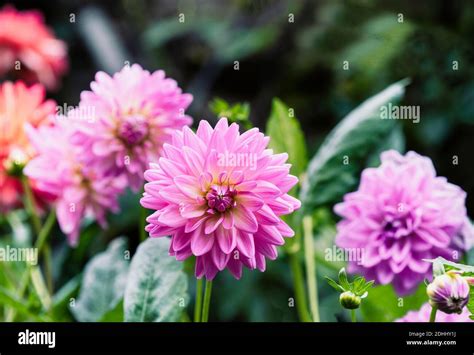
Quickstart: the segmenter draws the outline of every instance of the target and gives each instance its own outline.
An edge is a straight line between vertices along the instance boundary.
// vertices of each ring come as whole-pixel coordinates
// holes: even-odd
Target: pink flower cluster
[[[191,118],[183,114],[192,99],[191,95],[182,93],[174,80],[166,78],[162,70],[151,74],[137,65],[123,67],[122,71],[111,77],[100,71],[96,76],[96,81],[91,83],[92,92],[86,91],[82,93],[80,105],[64,117],[58,115],[54,126],[37,129],[29,126],[28,134],[39,154],[25,167],[25,174],[36,181],[38,189],[49,193],[56,197],[56,206],[58,219],[61,229],[67,234],[71,245],[77,244],[80,224],[85,215],[91,215],[105,227],[105,215],[108,210],[114,212],[118,211],[118,198],[128,185],[137,190],[144,181],[143,174],[149,162],[157,161],[162,144],[170,140],[172,131],[191,123]]]
[[[68,66],[66,46],[64,42],[56,39],[50,30],[46,27],[41,13],[33,10],[27,11],[18,11],[11,6],[5,6],[0,11],[0,76],[8,73],[19,74],[23,80],[30,82],[40,82],[48,88],[51,89],[57,88],[59,77],[67,70]]]
[[[211,281],[218,272],[227,268],[237,279],[241,277],[243,267],[265,271],[265,258],[273,260],[277,257],[277,246],[284,245],[284,237],[292,237],[295,232],[279,217],[300,208],[300,202],[287,193],[299,180],[288,173],[291,165],[287,164],[288,154],[275,154],[267,147],[269,139],[255,128],[240,134],[238,125],[234,123],[229,126],[226,118],[222,118],[213,129],[207,121],[201,121],[196,133],[187,127],[173,133],[171,144],[164,144],[162,157],[145,172],[146,183],[144,196],[140,202],[145,207],[156,211],[146,219],[149,223],[146,228],[152,238],[171,235],[170,255],[175,256],[177,260],[184,260],[192,255],[196,256],[195,275],[199,278],[204,276]]]
[[[396,322],[428,322],[430,318],[430,315],[432,307],[429,303],[425,303],[419,310],[413,311],[409,311],[406,315],[401,318],[397,319]],[[467,308],[464,308],[461,314],[456,314],[458,313],[449,314],[442,312],[437,312],[436,318],[436,322],[473,322],[474,320],[470,319],[470,313]]]
[[[450,260],[465,246],[472,243],[468,240],[462,240],[462,234],[471,229],[465,227],[470,224],[467,218],[465,205],[466,193],[459,187],[447,182],[446,178],[436,176],[436,172],[430,159],[412,152],[402,155],[393,150],[382,153],[380,167],[367,169],[363,172],[358,190],[345,195],[343,202],[335,206],[335,212],[343,218],[339,223],[336,244],[341,248],[363,250],[363,260],[349,262],[349,271],[357,273],[361,273],[369,279],[374,279],[380,284],[393,284],[399,295],[404,295],[414,290],[420,282],[431,274],[430,263],[424,259],[433,259],[440,256]]]

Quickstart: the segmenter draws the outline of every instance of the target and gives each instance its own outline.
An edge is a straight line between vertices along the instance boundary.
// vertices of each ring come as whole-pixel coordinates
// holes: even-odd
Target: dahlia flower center
[[[235,207],[236,203],[234,199],[236,192],[232,187],[226,186],[213,185],[207,193],[205,198],[206,198],[210,213],[220,212],[224,212],[230,208]]]
[[[131,115],[121,120],[120,125],[118,129],[118,134],[121,139],[128,145],[135,145],[142,142],[148,133],[149,127],[147,122],[145,118],[141,115]]]

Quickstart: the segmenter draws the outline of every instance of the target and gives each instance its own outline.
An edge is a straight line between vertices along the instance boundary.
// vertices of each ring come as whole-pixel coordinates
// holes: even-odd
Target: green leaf
[[[235,122],[244,125],[246,129],[252,128],[252,124],[249,120],[250,111],[250,107],[248,103],[238,103],[231,105],[226,101],[220,98],[214,98],[209,104],[209,108],[218,118],[223,117],[227,117],[230,122]]]
[[[333,287],[336,290],[340,292],[344,292],[345,290],[344,288],[335,281],[330,278],[326,276],[325,277],[325,278],[329,285]]]
[[[361,295],[365,293],[373,286],[374,282],[374,280],[368,282],[364,285],[358,290],[358,294]]]
[[[288,161],[292,166],[291,173],[296,176],[300,176],[305,171],[307,163],[307,156],[305,139],[298,120],[291,113],[290,109],[280,100],[275,98],[272,103],[272,110],[266,128],[266,133],[270,138],[269,147],[273,149],[275,153],[288,153]]]
[[[71,301],[75,298],[78,292],[80,287],[80,283],[82,279],[82,274],[76,276],[71,279],[58,290],[54,295],[52,299],[52,311],[54,315],[55,320],[61,321],[63,320],[68,321],[72,320],[69,309],[69,305]]]
[[[157,322],[178,321],[180,318],[188,299],[187,290],[187,278],[182,269],[183,264],[168,255],[170,241],[166,238],[150,238],[140,244],[132,260],[124,298],[124,304],[125,322]]]
[[[467,305],[467,307],[469,311],[471,314],[471,318],[473,317],[472,315],[474,315],[474,286],[471,286],[470,289],[469,297],[469,301]]]
[[[358,293],[359,289],[361,289],[364,285],[365,287],[365,278],[360,276],[359,276],[355,278],[353,282],[353,292],[359,295]]]
[[[124,254],[126,247],[126,239],[122,237],[112,241],[106,251],[97,255],[89,261],[85,268],[81,289],[76,304],[71,306],[71,311],[77,320],[84,322],[86,321],[93,322],[100,320],[105,314],[116,307],[123,297],[129,266],[129,262],[125,259]]]
[[[346,290],[350,290],[351,288],[351,286],[347,278],[347,275],[344,267],[338,272],[339,284]]]
[[[361,171],[366,165],[369,158],[389,137],[397,123],[393,120],[380,118],[380,109],[389,103],[393,104],[400,100],[404,93],[407,80],[403,80],[392,85],[363,103],[354,110],[337,125],[328,136],[310,162],[307,174],[307,178],[300,193],[303,212],[310,210],[322,205],[339,201],[344,194],[355,188]]]
[[[428,298],[426,294],[426,287],[423,283],[414,294],[403,297],[398,296],[391,285],[376,286],[371,289],[368,296],[361,304],[361,312],[365,320],[369,322],[391,322],[404,316],[408,311],[420,309],[422,305],[428,301]]]
[[[100,322],[123,322],[124,320],[124,311],[123,300],[122,298],[113,309],[104,314],[100,320]]]

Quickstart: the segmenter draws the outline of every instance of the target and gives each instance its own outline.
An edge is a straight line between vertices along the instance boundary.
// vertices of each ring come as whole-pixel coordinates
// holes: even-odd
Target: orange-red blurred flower
[[[18,76],[28,82],[40,82],[49,89],[53,89],[57,87],[59,77],[66,71],[68,66],[66,46],[64,42],[55,38],[53,33],[45,24],[42,14],[38,11],[33,10],[25,11],[18,11],[10,5],[8,5],[0,9],[0,76],[10,73],[19,73],[14,77]]]
[[[45,100],[45,88],[40,84],[36,84],[30,87],[21,82],[12,83],[6,82],[0,85],[0,211],[4,212],[11,208],[16,207],[21,204],[21,184],[17,177],[12,174],[15,167],[24,165],[30,158],[34,156],[35,152],[29,141],[24,129],[26,122],[35,127],[52,122],[49,116],[55,113],[56,103],[52,100]]]

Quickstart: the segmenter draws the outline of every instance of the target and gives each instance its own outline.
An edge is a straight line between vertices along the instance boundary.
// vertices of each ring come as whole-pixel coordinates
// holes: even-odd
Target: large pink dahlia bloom
[[[25,11],[18,11],[11,6],[5,6],[0,11],[0,76],[10,72],[14,74],[18,72],[22,79],[29,82],[40,82],[50,89],[56,88],[60,77],[68,68],[67,53],[66,46],[64,42],[55,38],[50,29],[46,27],[42,14],[38,11],[33,10]],[[17,60],[20,64],[20,71],[15,68]]]
[[[431,273],[431,263],[423,261],[441,256],[452,261],[456,256],[455,251],[460,251],[467,242],[461,242],[461,236],[469,222],[467,218],[465,205],[466,193],[459,187],[447,182],[446,178],[437,176],[431,160],[414,152],[409,152],[404,156],[393,150],[381,154],[381,165],[377,168],[369,168],[363,171],[358,191],[346,194],[343,202],[335,206],[335,212],[343,218],[338,224],[336,242],[339,247],[350,249],[361,248],[362,260],[353,260],[349,262],[349,271],[363,274],[370,279],[374,279],[381,284],[392,283],[399,294],[404,295],[414,290],[421,281]]]
[[[134,190],[138,190],[143,184],[143,173],[148,167],[148,162],[157,162],[163,143],[169,142],[173,131],[191,123],[192,119],[184,113],[192,101],[192,97],[189,93],[184,95],[174,79],[166,78],[164,72],[160,70],[151,73],[143,69],[137,64],[126,66],[112,77],[103,72],[96,73],[95,81],[91,83],[91,91],[82,91],[78,114],[87,114],[92,117],[85,117],[76,134],[75,140],[88,149],[88,163],[95,165],[104,170],[106,175],[126,175],[130,185]]]
[[[425,303],[419,310],[406,312],[408,313],[401,318],[397,319],[396,322],[428,322],[432,308],[429,303]],[[447,314],[443,312],[437,312],[436,317],[436,322],[474,322],[470,318],[470,313],[467,308],[464,308],[461,314],[457,314],[455,313],[451,314]]]
[[[285,164],[288,154],[274,154],[267,146],[269,139],[255,128],[240,135],[238,125],[234,123],[229,126],[226,118],[221,118],[213,130],[207,121],[201,121],[196,134],[187,127],[174,133],[171,143],[163,145],[163,156],[145,172],[146,183],[144,196],[141,201],[143,206],[157,211],[147,218],[148,224],[146,228],[152,238],[171,235],[170,255],[175,256],[177,260],[183,260],[192,255],[196,256],[195,275],[199,278],[213,279],[217,272],[227,268],[237,279],[241,277],[243,267],[265,271],[265,256],[273,261],[277,256],[277,246],[284,244],[284,238],[293,236],[293,230],[279,217],[300,208],[300,202],[286,193],[299,181],[295,176],[289,175],[290,165]]]
[[[106,212],[110,210],[117,213],[119,207],[117,198],[126,186],[126,180],[122,177],[105,177],[100,175],[100,171],[82,162],[83,151],[81,147],[71,143],[71,139],[74,129],[70,122],[60,122],[54,126],[43,126],[36,129],[30,126],[27,128],[30,139],[39,154],[30,161],[24,169],[24,173],[36,182],[36,188],[51,195],[55,198],[57,218],[62,231],[67,235],[69,243],[73,246],[77,245],[78,241],[81,222],[85,216],[90,216],[97,220],[102,227],[106,226]]]

